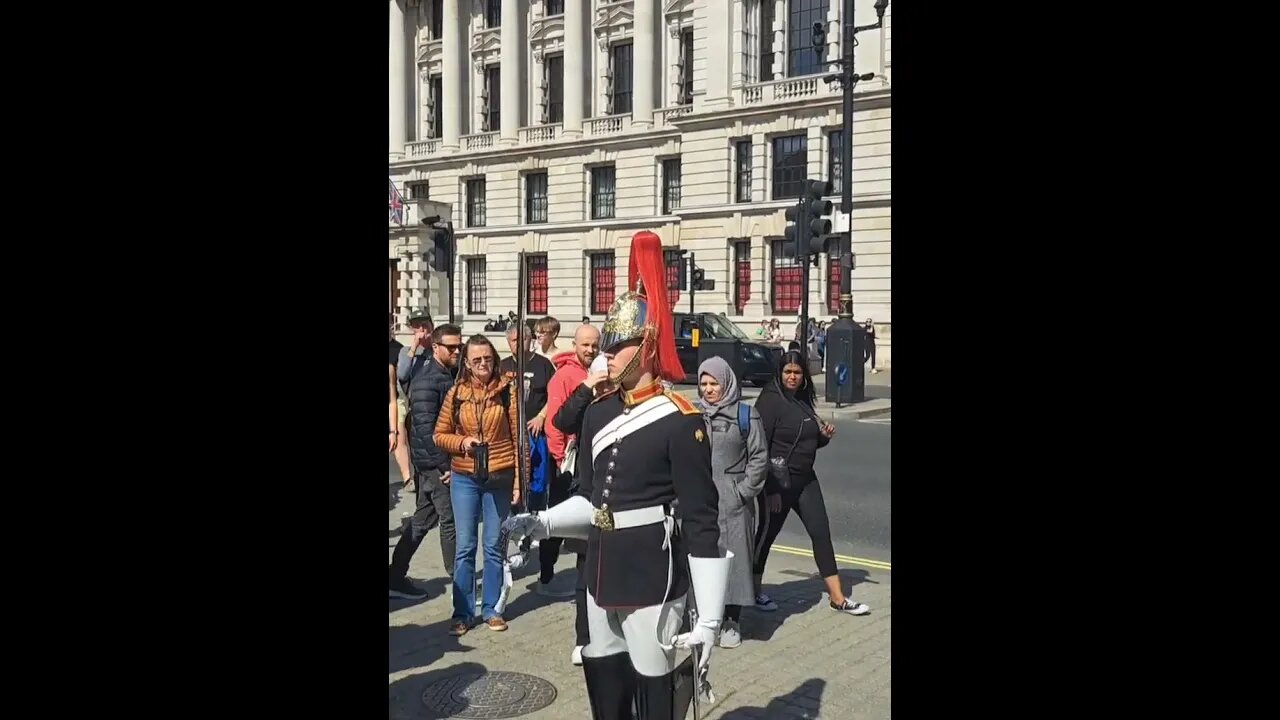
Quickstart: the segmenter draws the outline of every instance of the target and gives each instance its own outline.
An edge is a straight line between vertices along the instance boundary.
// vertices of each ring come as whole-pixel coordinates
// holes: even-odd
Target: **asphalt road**
[[[891,417],[884,417],[865,421],[835,420],[836,436],[828,446],[818,451],[815,469],[821,485],[831,527],[834,548],[837,555],[891,562]],[[788,519],[775,544],[810,550],[811,543],[800,519],[793,514]]]
[[[838,419],[834,423],[837,429],[834,442],[818,452],[816,467],[828,512],[835,552],[839,556],[891,563],[891,415],[867,420]],[[800,519],[792,513],[774,545],[805,550],[811,550],[811,543]],[[393,484],[398,482],[399,475],[393,459],[389,458],[389,480]],[[744,393],[749,402],[758,392],[750,390]],[[857,567],[856,563],[845,560],[839,564]]]

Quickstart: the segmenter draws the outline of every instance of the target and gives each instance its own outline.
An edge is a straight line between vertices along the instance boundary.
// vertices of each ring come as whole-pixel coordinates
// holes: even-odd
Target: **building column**
[[[524,18],[519,11],[520,5],[519,0],[502,0],[500,35],[501,48],[500,53],[500,98],[501,102],[500,133],[500,144],[508,146],[518,144],[521,113],[521,84],[526,75],[522,72],[521,61],[525,54],[520,38],[519,29]]]
[[[399,3],[402,0],[389,0],[389,153],[391,161],[403,160],[407,141],[407,103],[405,24],[404,10]]]
[[[732,59],[730,52],[732,22],[728,19],[734,17],[732,0],[705,0],[704,5],[707,20],[696,28],[704,29],[705,35],[700,38],[695,35],[695,62],[699,54],[705,58],[706,82],[702,88],[701,109],[709,111],[727,109],[733,104],[730,95],[730,78]]]
[[[654,96],[654,75],[656,47],[655,32],[655,8],[656,0],[634,0],[634,10],[633,25],[634,33],[632,127],[639,128],[648,128],[653,126]]]
[[[462,77],[465,65],[462,61],[462,54],[466,47],[465,39],[466,27],[460,16],[458,0],[443,0],[442,25],[442,97],[436,100],[442,107],[442,150],[446,152],[458,152],[462,123],[462,111],[468,104],[463,100]]]
[[[772,29],[763,29],[761,30],[774,32],[773,59],[773,80],[780,80],[785,77],[787,65],[787,55],[785,23],[788,9],[785,0],[775,0],[773,24]],[[760,82],[767,82],[770,78],[762,78]],[[763,3],[771,0],[762,0]]]
[[[591,67],[585,48],[585,7],[584,0],[565,0],[564,33],[563,91],[563,137],[574,138],[581,137],[585,104],[584,71],[578,62],[585,63],[587,69]]]

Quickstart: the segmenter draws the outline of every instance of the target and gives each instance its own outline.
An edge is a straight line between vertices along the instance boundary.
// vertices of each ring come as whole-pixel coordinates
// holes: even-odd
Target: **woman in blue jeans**
[[[482,619],[491,630],[502,631],[508,627],[496,608],[503,585],[505,549],[498,544],[501,525],[520,498],[520,483],[515,482],[517,417],[511,390],[511,377],[499,377],[497,349],[483,335],[476,335],[468,340],[457,382],[443,398],[434,434],[435,445],[451,455],[450,491],[456,531],[456,555],[453,579],[453,616],[449,634],[460,637],[474,625],[475,594],[474,590],[475,562],[480,524],[483,518],[483,545],[484,551]],[[487,454],[487,462],[477,467],[478,454]]]

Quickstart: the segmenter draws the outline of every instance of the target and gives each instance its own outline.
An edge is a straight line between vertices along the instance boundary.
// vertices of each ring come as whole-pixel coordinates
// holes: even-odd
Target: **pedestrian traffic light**
[[[687,256],[688,250],[675,250],[673,254],[677,256],[667,259],[668,275],[668,290],[673,290],[686,291],[688,279],[686,254]],[[678,269],[673,278],[670,273],[670,268],[674,266]]]
[[[783,257],[797,257],[803,254],[806,243],[805,234],[808,224],[808,219],[805,215],[805,201],[803,197],[795,205],[786,209],[785,216],[787,223],[784,233]]]

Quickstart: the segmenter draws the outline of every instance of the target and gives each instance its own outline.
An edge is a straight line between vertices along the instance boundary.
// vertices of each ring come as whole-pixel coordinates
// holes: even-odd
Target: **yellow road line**
[[[837,554],[835,558],[838,562],[849,564],[865,566],[870,568],[891,571],[891,564],[887,562],[875,560],[841,555]],[[770,550],[797,556],[813,558],[813,554],[810,549],[800,548],[778,545],[773,545]]]

